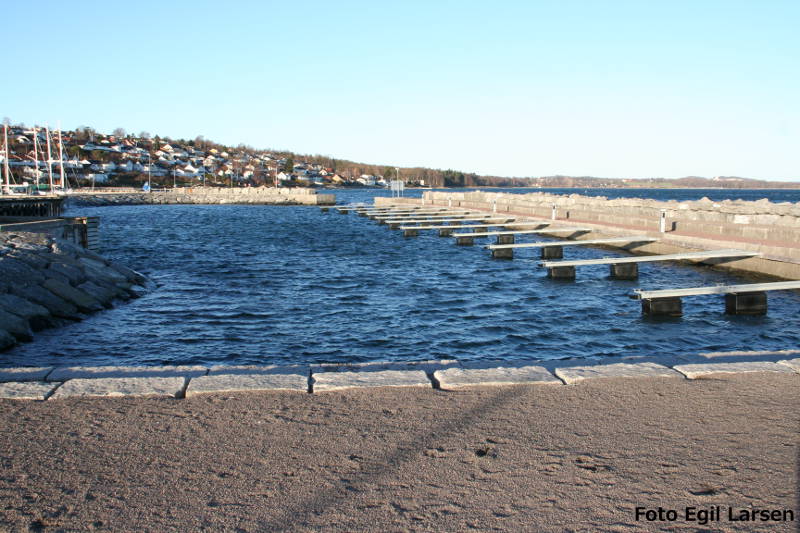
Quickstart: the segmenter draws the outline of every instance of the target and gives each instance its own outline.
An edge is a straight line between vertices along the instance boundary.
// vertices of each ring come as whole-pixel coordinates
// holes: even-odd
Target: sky
[[[188,139],[201,135],[218,143],[277,149],[394,166],[421,166],[503,176],[567,175],[630,178],[737,176],[800,182],[800,2],[793,0],[534,1],[273,1],[43,2],[3,2],[5,52],[0,77],[0,115],[16,123],[61,125],[65,130],[84,125],[109,134],[115,128]]]

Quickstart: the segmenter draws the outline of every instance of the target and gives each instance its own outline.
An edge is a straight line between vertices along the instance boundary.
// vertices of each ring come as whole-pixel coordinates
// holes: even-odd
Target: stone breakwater
[[[62,325],[85,318],[87,314],[109,308],[117,301],[124,301],[137,297],[144,291],[145,277],[135,271],[109,261],[97,254],[74,244],[42,233],[0,232],[0,349],[6,349],[18,343],[32,340],[33,332]]]
[[[278,188],[264,187],[230,188],[197,187],[160,190],[148,192],[139,191],[113,192],[81,192],[70,195],[70,201],[73,205],[88,206],[163,204],[247,204],[270,205],[334,205],[336,201],[335,194],[317,194],[317,190],[302,188]]]
[[[603,197],[541,193],[518,194],[483,191],[461,192],[428,191],[419,199],[375,198],[375,204],[401,203],[446,206],[509,214],[576,224],[592,228],[596,231],[611,234],[628,234],[632,231],[658,238],[658,242],[637,248],[640,252],[660,254],[719,248],[736,248],[760,253],[763,257],[729,262],[725,267],[789,279],[800,279],[800,203],[773,203],[765,199],[757,201],[712,201],[706,198],[696,201],[683,202],[628,198],[610,199]],[[661,227],[662,212],[664,216],[664,232]]]

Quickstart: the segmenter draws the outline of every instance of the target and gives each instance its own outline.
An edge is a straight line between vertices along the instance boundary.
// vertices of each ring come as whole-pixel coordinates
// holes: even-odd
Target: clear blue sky
[[[218,142],[323,154],[371,163],[456,169],[503,176],[588,175],[611,177],[665,177],[730,175],[800,181],[800,1],[572,1],[568,0],[504,2],[431,1],[373,2],[358,2],[180,2],[7,1],[3,3],[4,64],[0,92],[0,115],[29,125],[59,122],[66,130],[85,124],[107,133],[117,127],[186,139],[201,135]]]

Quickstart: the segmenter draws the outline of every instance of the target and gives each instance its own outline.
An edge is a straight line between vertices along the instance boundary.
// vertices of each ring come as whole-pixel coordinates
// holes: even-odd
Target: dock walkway
[[[582,240],[542,241],[540,242],[496,245],[487,245],[486,248],[492,251],[492,258],[500,258],[509,259],[513,258],[513,250],[521,248],[541,248],[542,259],[557,259],[563,257],[563,247],[568,246],[602,245],[609,244],[634,243],[646,243],[658,241],[658,239],[642,235],[639,236],[621,237]]]
[[[765,314],[767,310],[767,299],[766,292],[780,290],[800,290],[800,281],[777,282],[720,286],[711,286],[675,289],[647,290],[635,289],[631,295],[632,299],[638,299],[642,301],[642,310],[644,314],[658,316],[682,316],[682,297],[692,296],[721,294],[725,296],[725,311],[729,314]]]
[[[636,279],[638,275],[638,263],[668,261],[694,260],[699,261],[711,259],[738,259],[759,256],[759,252],[754,252],[731,249],[681,253],[626,257],[609,257],[597,259],[557,261],[540,261],[540,266],[547,268],[549,277],[559,279],[575,279],[575,267],[579,266],[600,265],[610,265],[610,274],[613,279]]]

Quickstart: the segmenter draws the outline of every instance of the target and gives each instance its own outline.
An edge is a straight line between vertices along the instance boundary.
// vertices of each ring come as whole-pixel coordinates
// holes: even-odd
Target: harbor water
[[[35,340],[0,354],[0,366],[63,365],[271,364],[437,359],[488,360],[591,358],[745,350],[780,350],[800,347],[800,293],[770,292],[767,316],[727,316],[720,296],[685,298],[683,318],[656,321],[642,316],[639,302],[627,298],[634,288],[654,289],[749,282],[753,280],[705,268],[663,263],[642,264],[638,281],[610,280],[607,266],[580,268],[576,281],[560,282],[548,279],[535,250],[520,250],[513,261],[492,260],[483,246],[459,247],[430,231],[410,239],[368,219],[305,206],[195,205],[68,208],[66,216],[101,216],[101,254],[148,275],[154,286],[145,296],[64,327],[38,333]],[[800,201],[798,191],[746,191],[752,200]],[[608,250],[577,247],[566,250],[564,257],[582,259],[616,255]],[[366,201],[388,192],[336,191],[339,203]],[[692,192],[688,198],[667,190],[646,193],[655,199],[698,199],[721,191]],[[594,191],[612,198],[614,190]]]

